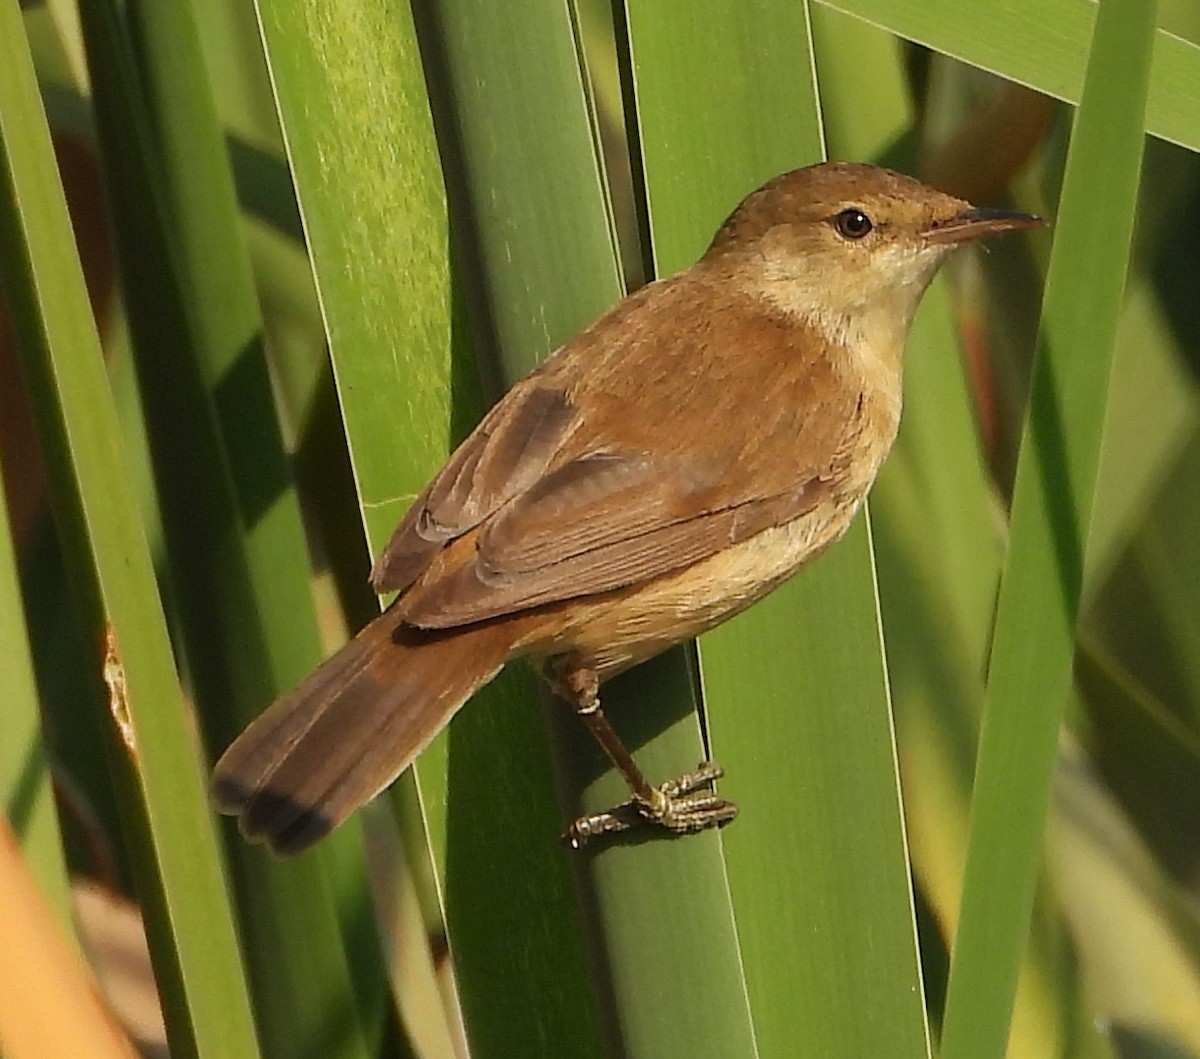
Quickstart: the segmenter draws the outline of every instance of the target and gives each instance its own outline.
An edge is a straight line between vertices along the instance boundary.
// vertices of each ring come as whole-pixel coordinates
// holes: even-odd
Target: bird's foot
[[[709,789],[702,789],[723,775],[723,768],[712,762],[704,762],[696,769],[651,789],[651,798],[635,797],[609,810],[579,818],[570,826],[564,838],[572,848],[580,848],[586,841],[600,834],[623,831],[649,823],[677,833],[688,833],[726,824],[737,816],[738,810],[736,804],[720,797]]]

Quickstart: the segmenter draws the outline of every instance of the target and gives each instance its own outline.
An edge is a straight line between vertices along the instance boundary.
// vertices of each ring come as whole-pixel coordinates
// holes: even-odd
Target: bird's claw
[[[603,812],[580,817],[570,826],[564,838],[572,848],[580,848],[584,843],[600,834],[623,831],[646,824],[653,824],[677,833],[687,833],[723,825],[734,819],[739,811],[736,805],[704,787],[723,775],[722,767],[712,762],[704,762],[696,769],[653,788],[649,800],[637,797]]]

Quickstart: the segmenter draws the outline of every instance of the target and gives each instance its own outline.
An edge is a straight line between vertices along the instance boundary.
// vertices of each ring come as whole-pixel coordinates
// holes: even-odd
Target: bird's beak
[[[949,244],[963,242],[1019,230],[1044,226],[1045,222],[1040,217],[1015,211],[971,207],[947,219],[935,222],[921,233],[926,242],[932,244]]]

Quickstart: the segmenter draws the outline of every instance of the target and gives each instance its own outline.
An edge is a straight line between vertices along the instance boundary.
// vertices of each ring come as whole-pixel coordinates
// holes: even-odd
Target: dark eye
[[[869,217],[859,209],[850,208],[842,211],[833,218],[834,227],[841,236],[848,239],[860,239],[866,236],[873,228],[873,223]]]

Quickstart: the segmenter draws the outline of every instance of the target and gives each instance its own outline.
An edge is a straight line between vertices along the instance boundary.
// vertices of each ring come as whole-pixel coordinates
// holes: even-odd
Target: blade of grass
[[[931,1020],[940,1021],[951,937],[958,917],[972,771],[1001,556],[997,501],[984,459],[959,337],[982,325],[969,299],[959,299],[960,323],[949,297],[952,272],[958,270],[960,293],[982,253],[961,252],[927,291],[908,338],[905,360],[905,407],[898,440],[870,496],[883,618],[904,785],[906,817],[915,873],[930,911],[921,926],[923,977]],[[819,74],[828,141],[839,157],[868,158],[920,176],[903,42],[885,31],[827,7],[813,8]],[[1080,995],[1071,965],[1062,958],[1063,924],[1049,904],[1030,958],[1023,967],[1011,1043],[1017,1054],[1050,1055],[1061,1048],[1067,1011]],[[1004,268],[1012,282],[1033,272],[1027,243],[1013,239],[987,248],[989,274]],[[1020,303],[1009,299],[1010,324],[1015,323]],[[865,66],[874,72],[866,88],[860,73]],[[929,137],[929,99],[921,132]]]
[[[1099,5],[1068,0],[992,0],[964,5],[935,0],[912,0],[900,5],[888,0],[818,0],[871,22],[896,34],[1071,103],[1079,102],[1084,82],[1087,50]],[[1161,30],[1154,36],[1151,78],[1147,100],[1145,126],[1150,134],[1200,150],[1200,46]]]
[[[703,686],[714,755],[730,772],[722,785],[742,806],[742,817],[722,835],[759,1054],[765,1055],[928,1055],[928,1050],[870,545],[862,522],[832,556],[745,614],[700,639]],[[690,5],[686,15],[652,2],[627,3],[641,146],[657,270],[665,274],[693,259],[739,198],[776,173],[821,158],[823,150],[806,11],[795,4],[760,4],[736,11],[723,4]],[[718,68],[740,72],[733,83],[711,76]],[[786,829],[771,808],[788,805]],[[870,950],[870,959],[846,958]]]
[[[475,271],[467,273],[473,303],[486,308],[475,320],[482,347],[497,351],[504,380],[510,383],[622,293],[603,180],[598,166],[586,84],[581,79],[579,47],[566,7],[540,3],[520,12],[457,1],[430,5],[423,38],[446,80],[432,83],[436,98],[454,98],[455,109],[442,126],[454,207],[471,217]],[[454,901],[456,869],[463,916],[490,867],[480,853],[493,848],[492,862],[534,864],[547,881],[543,899],[568,923],[574,920],[567,880],[551,874],[568,866],[555,840],[566,818],[623,799],[623,789],[562,703],[547,703],[564,808],[540,805],[545,762],[543,726],[535,714],[490,709],[484,700],[463,713],[451,730],[451,780],[466,797],[484,796],[508,834],[504,841],[480,832],[469,816],[451,817],[447,848],[449,900]],[[594,990],[601,998],[603,1029],[610,1051],[632,1049],[642,1011],[661,1022],[666,998],[724,996],[723,967],[696,943],[699,937],[733,940],[714,850],[695,847],[669,873],[681,881],[682,893],[656,892],[647,903],[630,900],[630,878],[601,879],[612,850],[571,860],[583,898]],[[615,723],[652,769],[657,752],[677,771],[698,761],[699,742],[684,666],[676,654],[640,675],[642,698],[657,702],[661,712],[642,709],[637,730],[621,708],[619,690],[605,689]],[[581,1017],[592,1005],[585,1000],[564,1015],[576,1024],[568,1031],[580,1055],[599,1052],[595,1023]],[[553,992],[555,1009],[585,984],[562,956],[555,958],[566,970]],[[494,941],[469,955],[459,940],[456,952],[463,972],[484,973]],[[505,677],[520,693],[528,703],[536,696],[526,671]],[[705,928],[715,903],[724,907],[725,934]],[[652,864],[641,878],[660,877]],[[498,1009],[495,1025],[512,1017]],[[709,1046],[720,1051],[723,1034]]]
[[[280,440],[261,342],[261,328],[222,136],[216,122],[196,35],[187,4],[134,3],[126,8],[140,44],[141,68],[137,70],[117,10],[100,1],[83,12],[135,361],[163,516],[166,550],[190,682],[215,756],[259,710],[320,659],[303,531]],[[262,849],[250,849],[228,824],[229,850],[262,1043],[267,1055],[296,1056],[320,1042],[324,1054],[364,1056],[382,1009],[382,964],[378,947],[358,932],[342,939],[370,902],[360,863],[358,884],[331,893],[328,869],[337,856],[354,856],[352,830],[307,858],[281,865]]]
[[[448,235],[444,195],[410,16],[386,0],[339,11],[313,0],[298,5],[261,0],[258,10],[274,90],[317,283],[371,551],[378,550],[445,453],[448,436],[456,430],[451,395],[475,388],[469,353],[452,345]],[[404,432],[403,444],[395,443],[398,429]]]
[[[475,216],[480,269],[479,296],[485,299],[506,379],[512,380],[558,342],[568,338],[620,292],[616,259],[572,28],[561,10],[542,4],[514,19],[511,11],[484,13],[482,4],[445,3],[432,18],[456,103],[457,171]],[[742,1055],[752,1046],[745,1017],[731,919],[716,843],[710,836],[683,843],[640,843],[636,847],[600,849],[573,860],[584,897],[595,988],[600,992],[608,1048],[616,1054],[681,1054]],[[701,753],[685,657],[676,652],[605,688],[605,708],[644,766],[657,776],[693,766]],[[559,702],[548,704],[567,815],[608,805],[626,796],[622,785]],[[519,795],[517,772],[503,768],[498,775],[483,773],[511,798]],[[497,714],[465,713],[453,731],[452,752],[466,724],[501,723]],[[533,855],[553,856],[551,832],[533,833]],[[530,741],[514,728],[505,745]],[[654,883],[666,876],[675,881],[668,890]]]
[[[263,0],[256,6],[277,112],[293,176],[337,390],[336,396],[313,401],[323,429],[343,428],[359,501],[360,530],[325,539],[335,569],[357,569],[364,582],[351,620],[365,621],[378,605],[365,587],[366,561],[362,530],[374,555],[444,453],[448,435],[455,429],[450,394],[475,389],[468,351],[453,344],[445,208],[412,23],[407,7],[383,0],[353,5],[334,5],[313,0],[300,4]],[[405,814],[406,859],[414,865],[431,857],[419,815]],[[422,889],[421,898],[431,930],[441,934],[439,894]],[[439,803],[443,786],[435,750],[421,765],[435,780],[429,802]],[[398,781],[413,806],[417,769]],[[445,1012],[416,1014],[445,1025]],[[413,868],[421,879],[432,872]],[[336,528],[350,532],[344,520]]]
[[[465,323],[451,283],[449,220],[413,24],[405,6],[383,1],[354,6],[261,2],[259,6],[277,98],[314,265],[362,509],[373,551],[378,551],[410,502],[483,407]],[[479,1055],[556,1054],[567,1039],[579,1055],[595,1054],[595,1034],[565,862],[554,841],[559,822],[541,728],[527,688],[507,676],[487,690],[454,724],[450,741],[436,741],[416,768],[435,850],[444,867],[449,936],[473,1050]],[[471,69],[468,90],[504,96],[504,85],[484,84],[505,55],[506,74],[555,75],[557,67],[543,72],[537,48],[515,54],[505,49],[530,16],[486,6],[461,12],[471,43],[493,64]],[[431,71],[436,65],[432,27],[421,39]],[[497,876],[518,881],[496,902]],[[453,786],[458,811],[446,817],[446,787]],[[426,4],[417,9],[424,25],[442,14]],[[479,197],[481,212],[501,209],[488,192]],[[572,274],[561,262],[542,265],[555,276]],[[595,298],[583,273],[574,293]],[[553,108],[557,94],[539,90],[534,96]],[[494,151],[503,122],[485,131]],[[548,121],[542,130],[555,146],[558,125]],[[435,71],[433,91],[452,91]],[[540,114],[535,108],[524,117],[532,131]]]
[[[974,794],[961,917],[953,951],[942,1044],[943,1059],[983,1059],[1004,1054],[1017,971],[1026,943],[1060,723],[1070,686],[1075,627],[1114,344],[1132,234],[1154,31],[1155,5],[1137,0],[1105,0],[1098,16],[1083,94],[1070,146],[1043,311],[1043,348],[1039,350],[1012,506],[1010,543],[1001,583]]]
[[[869,499],[878,571],[882,620],[904,786],[905,814],[915,874],[932,921],[921,938],[925,998],[933,1021],[939,1020],[949,954],[937,926],[952,926],[957,916],[972,761],[983,689],[983,670],[1000,562],[996,517],[959,351],[945,272],[927,290],[909,333],[905,355],[904,410],[897,439]],[[822,5],[812,7],[819,84],[829,150],[834,157],[868,159],[918,176],[912,108],[902,42],[890,33]],[[874,72],[865,85],[860,72],[866,67]]]
[[[123,464],[119,431],[16,4],[1,4],[0,21],[0,265],[28,388],[47,456],[56,518],[67,549],[81,616],[93,639],[93,708],[105,700],[100,667],[107,664],[111,714],[105,727],[112,772],[126,810],[125,822],[173,1054],[209,1056],[257,1055],[257,1045],[197,749],[183,706],[149,554]]]

